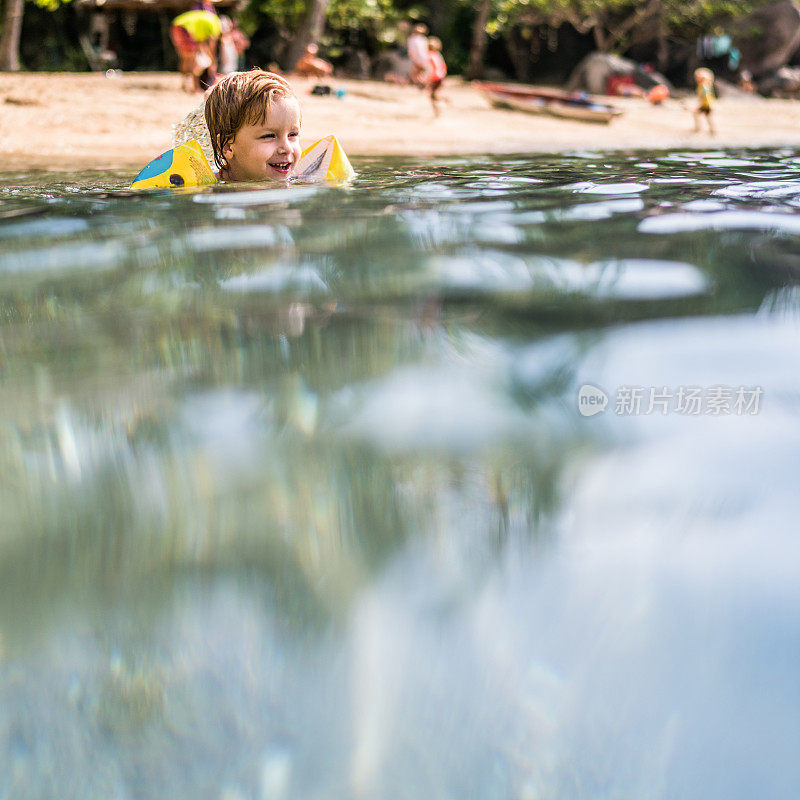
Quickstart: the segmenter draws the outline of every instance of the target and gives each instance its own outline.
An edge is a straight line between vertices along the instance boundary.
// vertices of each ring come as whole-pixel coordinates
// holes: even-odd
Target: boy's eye
[[[297,131],[293,131],[289,134],[291,137],[295,137],[299,136],[299,132]]]
[[[266,133],[259,137],[263,139],[274,138],[275,135],[272,133]]]

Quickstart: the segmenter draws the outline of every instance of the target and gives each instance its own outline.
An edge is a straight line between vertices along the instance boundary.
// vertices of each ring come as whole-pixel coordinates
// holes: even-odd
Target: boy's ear
[[[232,154],[231,145],[233,141],[231,137],[227,137],[223,143],[220,134],[217,134],[217,145],[219,150],[225,159],[229,160]]]

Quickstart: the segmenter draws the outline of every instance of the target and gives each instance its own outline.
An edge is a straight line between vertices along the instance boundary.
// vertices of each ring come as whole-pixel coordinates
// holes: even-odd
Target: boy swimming
[[[212,185],[220,181],[272,181],[286,184],[291,177],[307,182],[325,181],[339,183],[351,180],[356,174],[335,136],[329,135],[321,138],[302,152],[299,141],[301,114],[298,100],[290,84],[279,75],[259,69],[246,72],[235,72],[224,77],[208,92],[205,105],[194,110],[174,128],[173,147],[150,162],[140,171],[130,186],[134,189],[188,187]],[[217,164],[218,172],[212,171],[211,160]]]
[[[301,150],[299,141],[301,118],[299,102],[290,84],[279,75],[259,69],[254,69],[247,72],[235,72],[224,77],[209,92],[205,106],[205,117],[210,136],[219,179],[226,181],[286,181],[293,173],[300,158]]]

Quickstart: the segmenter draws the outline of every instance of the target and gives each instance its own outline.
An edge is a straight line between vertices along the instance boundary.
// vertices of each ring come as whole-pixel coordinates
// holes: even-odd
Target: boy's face
[[[272,100],[266,116],[258,125],[244,125],[222,151],[228,166],[226,178],[235,181],[261,181],[265,180],[286,181],[294,170],[301,154],[299,141],[300,127],[300,110],[298,100],[292,97],[277,97]]]

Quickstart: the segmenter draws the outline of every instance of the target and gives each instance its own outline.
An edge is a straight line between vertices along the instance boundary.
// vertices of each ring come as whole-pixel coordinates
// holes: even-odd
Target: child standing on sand
[[[442,45],[440,40],[436,37],[430,37],[428,40],[429,85],[431,102],[433,107],[434,115],[438,117],[439,113],[437,94],[447,73],[447,68],[441,52]]]
[[[694,76],[696,83],[696,91],[698,98],[698,105],[694,113],[695,132],[699,132],[701,127],[700,122],[701,116],[705,116],[707,121],[710,135],[714,135],[715,131],[712,119],[712,105],[716,98],[713,90],[714,76],[712,70],[705,68],[699,68],[694,71]]]
[[[299,140],[301,120],[300,106],[294,91],[287,81],[279,75],[259,69],[246,72],[234,72],[224,77],[209,92],[205,106],[205,119],[210,134],[215,163],[219,167],[218,178],[225,181],[288,181],[302,155]]]

